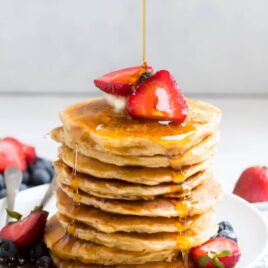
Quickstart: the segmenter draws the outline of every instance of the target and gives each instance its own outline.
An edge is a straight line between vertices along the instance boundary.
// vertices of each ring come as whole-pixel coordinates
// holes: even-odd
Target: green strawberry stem
[[[224,268],[224,264],[218,259],[224,257],[225,257],[231,254],[231,251],[229,250],[225,250],[219,253],[215,252],[209,252],[208,255],[200,257],[199,261],[198,262],[198,266],[201,268],[206,267],[207,263],[208,265],[209,260],[216,266],[214,267],[220,268]]]
[[[18,212],[7,209],[6,210],[7,214],[9,217],[18,221],[22,218],[22,215],[19,213]]]

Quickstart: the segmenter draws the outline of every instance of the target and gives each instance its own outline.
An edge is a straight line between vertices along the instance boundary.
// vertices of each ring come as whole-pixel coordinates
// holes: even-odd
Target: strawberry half
[[[0,232],[0,238],[8,239],[15,243],[19,250],[24,251],[28,249],[40,240],[43,236],[46,224],[48,213],[43,210],[39,209],[32,212],[25,218],[21,220],[7,224]]]
[[[94,84],[100,89],[105,92],[109,94],[125,96],[131,94],[133,86],[137,84],[139,80],[141,75],[146,72],[153,72],[153,71],[152,67],[146,66],[148,67],[139,66],[135,66],[137,67],[132,67],[123,69],[106,74],[101,77],[94,80]]]
[[[36,152],[34,147],[29,145],[27,145],[14,138],[10,137],[7,137],[2,140],[7,141],[8,141],[14,144],[15,146],[20,147],[21,147],[23,154],[25,158],[26,162],[30,164],[30,163],[34,162],[37,158]]]
[[[240,258],[241,254],[238,246],[236,242],[227,238],[223,237],[220,237],[211,239],[202,245],[195,248],[191,249],[191,255],[193,260],[197,267],[208,268],[232,268],[236,265]]]
[[[8,140],[0,140],[0,172],[3,172],[6,168],[11,167],[16,167],[23,171],[27,170],[26,169],[26,163],[24,154],[21,146],[12,142]]]
[[[136,91],[129,97],[128,102],[128,111],[131,116],[139,118],[176,121],[176,122],[181,123],[185,120],[188,114],[188,108],[186,102],[184,98],[181,90],[176,83],[173,77],[168,71],[164,70],[160,70],[140,84],[137,87]]]

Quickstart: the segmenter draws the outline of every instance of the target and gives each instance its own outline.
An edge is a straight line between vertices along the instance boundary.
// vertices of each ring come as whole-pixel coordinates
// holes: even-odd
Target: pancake
[[[137,200],[133,201],[125,200],[119,200],[99,198],[93,196],[79,190],[78,193],[74,193],[71,187],[61,184],[59,191],[64,191],[68,196],[74,200],[78,198],[80,203],[87,205],[96,207],[104,211],[126,215],[131,215],[155,217],[181,217],[198,215],[204,213],[212,208],[217,200],[221,192],[220,184],[216,180],[212,179],[194,189],[192,192],[191,198],[187,201],[173,198],[168,198],[158,197],[153,200]]]
[[[104,152],[98,151],[92,147],[87,143],[81,142],[77,144],[71,139],[70,135],[65,132],[62,128],[57,128],[51,131],[51,137],[56,141],[66,145],[70,148],[74,150],[76,148],[79,153],[88,157],[96,159],[102,162],[120,166],[136,166],[153,167],[151,168],[160,167],[166,167],[179,168],[185,165],[191,165],[199,163],[208,159],[213,156],[216,150],[216,146],[219,139],[219,136],[217,132],[209,136],[207,136],[192,148],[191,148],[182,155],[172,156],[172,157],[164,155],[146,156],[140,156],[118,155],[112,154],[108,152]]]
[[[99,179],[88,175],[84,175],[81,173],[77,173],[74,177],[72,169],[67,166],[61,161],[54,162],[54,165],[58,182],[65,185],[72,186],[75,180],[76,187],[84,192],[85,192],[97,197],[113,199],[135,200],[144,199],[153,199],[157,196],[164,195],[171,195],[171,194],[175,197],[180,198],[189,194],[191,190],[195,188],[199,185],[210,179],[211,179],[212,175],[210,171],[206,171],[200,172],[190,177],[188,180],[181,184],[167,183],[154,186],[150,186],[144,185],[134,184],[117,180],[105,180]]]
[[[137,264],[121,265],[105,266],[101,268],[185,268],[186,267],[183,260],[178,258],[177,258],[171,262],[154,262],[143,264]],[[57,266],[59,268],[100,268],[102,267],[100,265],[94,264],[84,264],[80,262],[74,261],[67,261],[61,260],[57,258],[54,256],[52,256],[54,262]],[[189,268],[194,268],[193,262],[189,260],[187,264]]]
[[[211,165],[212,159],[209,159],[205,161],[192,165],[183,166],[177,170],[170,168],[151,168],[141,167],[119,166],[105,163],[92,158],[87,157],[79,153],[77,155],[76,167],[74,167],[74,151],[66,146],[60,146],[59,149],[59,157],[65,164],[81,173],[90,175],[94,177],[105,179],[116,179],[134,183],[142,184],[147,185],[156,185],[161,183],[174,182],[178,183],[183,181],[195,174],[201,171],[209,169]]]
[[[190,229],[195,229],[196,225],[200,225],[200,222],[208,222],[213,218],[214,212],[211,210],[200,215],[183,219],[176,217],[169,218],[159,217],[148,217],[124,215],[109,213],[93,207],[81,204],[78,206],[62,191],[57,191],[57,206],[59,213],[66,216],[71,219],[79,221],[102,232],[108,233],[121,232],[151,233],[164,232],[181,232]]]
[[[172,122],[160,122],[152,120],[147,120],[135,119],[123,114],[114,112],[112,107],[102,98],[97,99],[92,99],[80,102],[73,105],[61,112],[60,117],[66,131],[71,135],[71,139],[74,143],[81,144],[88,144],[91,148],[101,152],[128,156],[132,155],[141,156],[168,155],[181,155],[194,145],[213,133],[218,127],[221,117],[221,113],[219,109],[207,103],[188,99],[187,102],[189,109],[189,113],[186,120],[183,124],[179,124]]]
[[[196,224],[195,227],[184,231],[180,233],[176,232],[163,232],[151,234],[143,233],[129,233],[123,232],[107,233],[101,232],[78,221],[72,222],[72,220],[64,215],[58,214],[58,220],[63,227],[69,234],[82,240],[93,242],[104,246],[118,249],[127,250],[131,249],[131,251],[143,252],[147,252],[167,250],[174,250],[178,249],[186,251],[203,243],[216,234],[218,229],[218,226],[212,217],[207,221],[199,221],[199,224]]]
[[[67,234],[64,228],[60,224],[55,216],[49,220],[44,237],[44,240],[46,244],[51,251],[53,255],[55,255],[59,258],[65,260],[76,260],[85,263],[93,263],[103,265],[128,264],[141,264],[149,262],[160,261],[170,261],[178,255],[178,250],[165,250],[150,252],[136,252],[116,249],[77,239]]]

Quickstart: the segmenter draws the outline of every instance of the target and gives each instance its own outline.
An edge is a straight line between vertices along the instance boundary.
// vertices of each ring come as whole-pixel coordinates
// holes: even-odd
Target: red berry
[[[0,140],[0,172],[3,172],[6,168],[11,167],[16,167],[23,171],[27,170],[26,169],[26,163],[23,151],[21,146],[16,143],[12,142],[8,140]]]
[[[176,83],[173,77],[168,71],[164,70],[160,70],[140,84],[137,87],[136,91],[129,97],[128,104],[128,111],[131,116],[139,118],[143,118],[161,120],[166,120],[175,121],[181,124],[185,120],[188,114],[188,108],[186,102],[184,98],[181,90]]]
[[[22,149],[22,151],[24,156],[27,163],[31,163],[35,161],[37,157],[35,150],[35,148],[29,145],[24,144],[22,143],[18,140],[14,138],[10,137],[7,137],[2,140],[7,141],[8,141],[14,144],[15,146],[23,148]]]
[[[268,201],[268,168],[263,166],[254,166],[246,169],[240,176],[240,177],[235,186],[233,193],[245,199],[250,202],[261,202]]]
[[[47,213],[42,210],[32,211],[27,217],[22,220],[10,223],[5,226],[0,232],[0,238],[7,239],[15,243],[15,244],[19,250],[23,251],[29,248],[39,241],[42,237],[45,229],[47,217]]]
[[[139,80],[140,76],[147,71],[151,72],[153,71],[151,67],[147,67],[135,66],[137,67],[132,67],[123,69],[106,74],[101,77],[94,80],[96,87],[107,93],[115,95],[127,96],[127,95],[131,94],[132,90],[133,90],[133,86],[135,86]]]
[[[191,255],[193,260],[197,267],[210,268],[215,268],[219,267],[213,264],[212,258],[216,259],[224,265],[224,268],[233,268],[238,262],[240,258],[241,254],[240,250],[236,242],[230,239],[223,237],[219,237],[211,239],[202,245],[195,248],[191,249]],[[203,260],[203,266],[200,265]]]
[[[28,163],[30,164],[34,162],[37,158],[36,152],[34,147],[32,146],[28,146],[30,145],[23,144],[22,150],[23,150],[24,155],[27,162]]]

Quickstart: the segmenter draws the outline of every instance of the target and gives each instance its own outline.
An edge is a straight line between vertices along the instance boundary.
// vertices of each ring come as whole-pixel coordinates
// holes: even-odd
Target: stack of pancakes
[[[62,127],[54,129],[51,133],[52,138],[61,144],[59,151],[59,160],[54,162],[59,186],[56,193],[58,213],[49,220],[45,236],[45,240],[58,267],[184,267],[184,261],[190,248],[200,245],[214,235],[218,228],[214,218],[213,208],[221,192],[219,183],[214,179],[211,170],[211,165],[218,141],[218,130],[221,114],[217,108],[209,104],[188,99],[189,115],[182,125],[172,122],[134,119],[124,114],[118,114],[102,99],[94,99],[78,103],[61,112]]]

